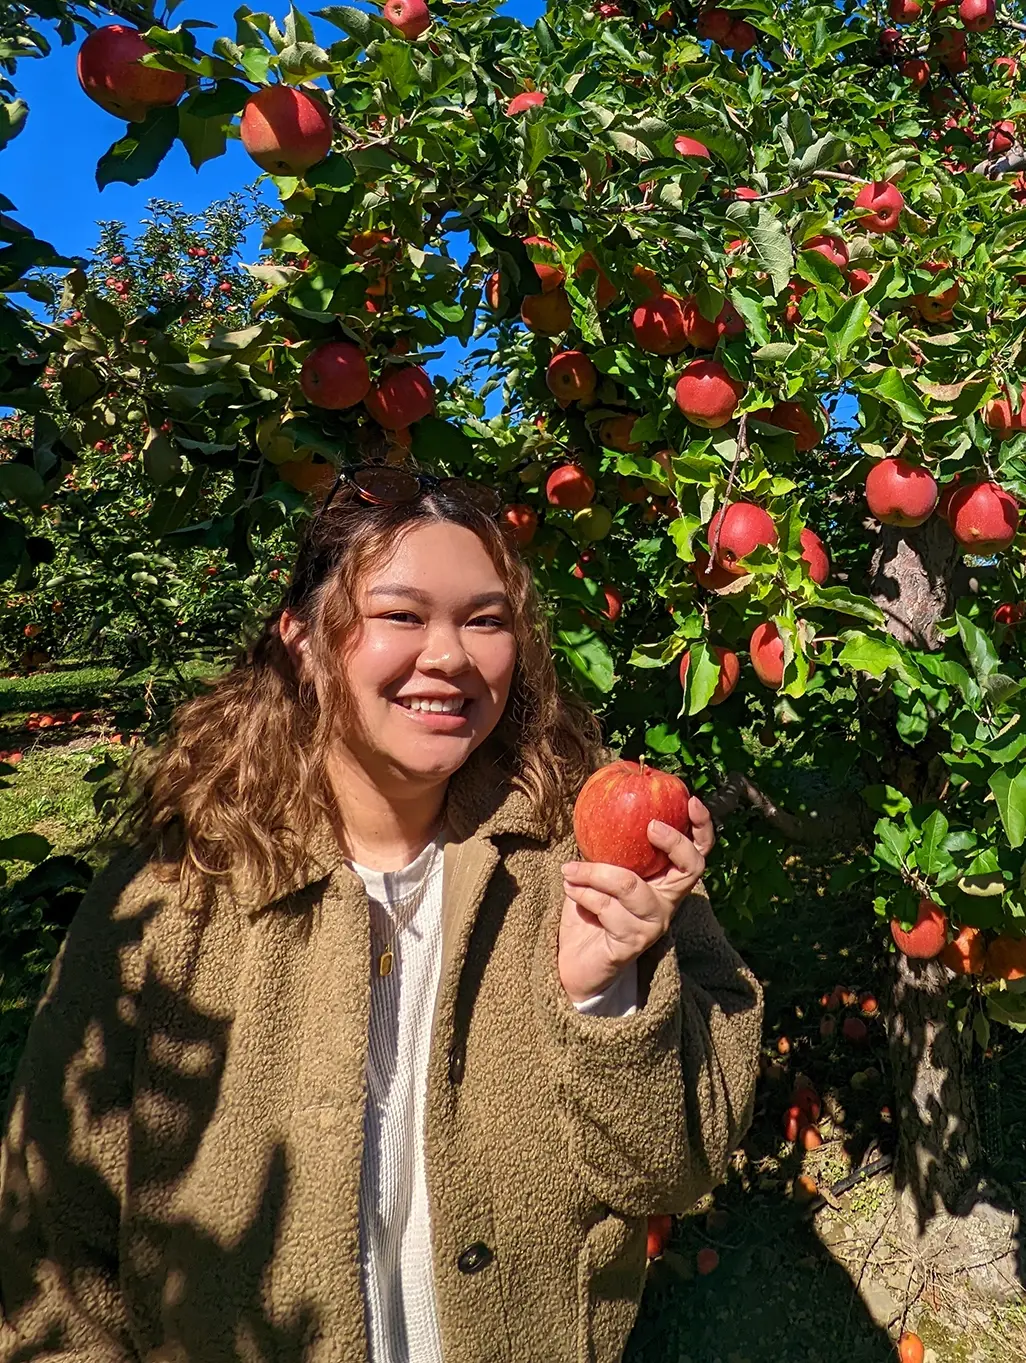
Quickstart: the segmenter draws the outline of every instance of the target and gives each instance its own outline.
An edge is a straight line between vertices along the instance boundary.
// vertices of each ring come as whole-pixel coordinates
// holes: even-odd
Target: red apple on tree
[[[536,511],[527,504],[511,504],[503,507],[499,517],[501,527],[519,547],[524,548],[531,543],[537,530],[538,518]]]
[[[151,109],[176,104],[186,89],[186,74],[178,71],[166,71],[143,66],[140,59],[159,50],[136,29],[122,24],[113,24],[93,30],[83,42],[77,55],[77,76],[84,92],[107,112],[130,122],[143,121]]]
[[[648,766],[643,755],[638,762],[618,760],[600,768],[587,779],[576,800],[573,815],[574,833],[583,858],[590,861],[622,866],[647,880],[662,873],[670,867],[670,856],[650,842],[647,831],[650,821],[657,818],[686,835],[690,832],[689,791],[683,781],[673,775]]]
[[[936,481],[926,469],[896,457],[879,460],[871,469],[866,481],[866,498],[872,515],[882,523],[909,528],[920,525],[926,521],[936,508],[939,492]]]
[[[435,393],[430,378],[421,366],[409,365],[401,368],[394,367],[387,370],[376,387],[372,388],[364,400],[365,407],[373,418],[386,429],[397,430],[409,426],[431,414],[435,408]]]
[[[715,429],[724,425],[733,417],[737,403],[744,397],[745,385],[732,378],[724,366],[719,362],[699,359],[691,362],[680,375],[675,388],[675,397],[678,408],[693,424],[709,429]]]
[[[408,40],[413,40],[420,36],[431,25],[431,16],[425,0],[385,0],[382,11],[383,17],[390,23]]]
[[[580,278],[590,271],[594,271],[597,275],[596,298],[596,307],[601,311],[611,305],[618,296],[618,291],[604,272],[600,268],[591,252],[584,252],[577,260],[574,273],[576,278]]]
[[[749,650],[753,668],[761,682],[772,689],[779,689],[783,681],[784,665],[784,654],[783,639],[774,621],[765,621],[756,627],[750,638]],[[810,679],[815,670],[815,663],[810,659],[808,665],[808,675]]]
[[[674,355],[683,350],[689,339],[686,330],[682,299],[669,293],[660,293],[643,300],[635,309],[630,320],[636,344],[647,352],[659,355]]]
[[[544,105],[546,97],[543,91],[524,91],[510,99],[506,107],[506,115],[511,118],[524,112],[530,108]]]
[[[708,540],[713,557],[720,566],[735,575],[741,575],[746,571],[740,562],[760,546],[773,547],[777,542],[777,531],[773,520],[765,510],[750,502],[738,501],[721,508],[711,519],[708,529]]]
[[[590,398],[594,393],[597,381],[597,371],[588,356],[579,350],[566,350],[556,354],[549,363],[546,374],[546,385],[564,407],[571,401]]]
[[[548,292],[526,295],[521,306],[521,319],[530,330],[546,335],[558,335],[570,328],[573,318],[569,299],[564,288],[555,288]]]
[[[319,407],[331,410],[342,410],[353,406],[364,400],[371,388],[371,377],[365,356],[358,346],[350,342],[325,342],[307,355],[301,370],[300,385],[307,400]]]
[[[916,0],[889,0],[888,7],[888,14],[893,23],[907,24],[912,22],[919,17],[922,12],[922,5]]]
[[[591,477],[578,465],[567,463],[555,468],[548,476],[545,486],[546,497],[550,504],[564,509],[579,510],[591,504],[594,499],[596,490],[595,484]]]
[[[751,417],[792,433],[796,452],[809,452],[819,444],[823,437],[823,433],[813,417],[799,402],[783,401],[775,404],[772,409],[760,409],[751,413]],[[828,428],[829,422],[825,410],[820,403],[820,410],[824,423]]]
[[[248,98],[243,110],[240,125],[240,137],[246,150],[261,169],[273,175],[300,175],[326,157],[331,148],[332,126],[328,109],[320,100],[295,87],[279,84],[266,86]]]
[[[904,204],[903,196],[895,185],[887,181],[876,181],[864,186],[857,195],[854,202],[855,208],[863,211],[859,221],[861,226],[871,233],[878,234],[889,233],[897,227]]]
[[[982,33],[987,31],[995,24],[996,14],[996,7],[995,0],[961,0],[958,9],[959,16],[966,30],[975,33]]]
[[[701,142],[687,135],[682,134],[675,137],[674,148],[678,154],[690,158],[707,161],[711,159],[708,148]]]
[[[821,585],[829,578],[830,568],[830,559],[822,539],[813,531],[806,526],[800,533],[801,557],[808,567],[810,577],[817,585]]]
[[[979,554],[988,554],[1008,549],[1017,534],[1020,509],[1016,499],[994,482],[978,482],[960,486],[951,497],[948,509],[948,522],[956,539],[961,544]]]
[[[702,587],[712,590],[720,590],[732,585],[736,580],[736,575],[716,562],[710,562],[710,556],[703,548],[695,547],[695,560],[691,566],[696,579]]]
[[[544,294],[563,286],[566,276],[565,270],[560,264],[550,262],[546,257],[546,251],[557,255],[558,249],[553,241],[541,236],[533,235],[523,239],[523,245],[528,248],[535,247],[542,248],[540,252],[528,251]]]
[[[702,315],[695,296],[690,295],[680,300],[684,334],[687,343],[698,349],[714,350],[722,335],[730,337],[741,335],[744,330],[744,320],[731,303],[725,302],[713,322]]]
[[[931,959],[939,955],[946,942],[947,934],[947,919],[942,908],[928,898],[922,898],[919,903],[916,924],[909,930],[903,930],[899,919],[892,918],[890,923],[891,933],[897,947],[908,957],[914,959]]]
[[[804,251],[813,251],[821,255],[840,269],[847,267],[849,257],[846,244],[843,239],[835,235],[826,233],[819,233],[806,238],[800,245],[800,249]],[[806,289],[812,286],[806,283]]]

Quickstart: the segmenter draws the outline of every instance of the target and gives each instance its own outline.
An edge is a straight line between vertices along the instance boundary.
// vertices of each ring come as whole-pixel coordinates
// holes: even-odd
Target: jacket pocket
[[[637,1315],[645,1282],[647,1231],[647,1218],[628,1217],[609,1212],[588,1230],[578,1258],[577,1288],[578,1312],[576,1363],[619,1363]]]

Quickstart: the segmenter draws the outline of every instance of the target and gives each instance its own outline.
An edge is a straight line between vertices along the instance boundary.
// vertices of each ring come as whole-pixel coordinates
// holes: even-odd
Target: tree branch
[[[728,774],[724,783],[704,801],[716,824],[721,825],[745,802],[758,812],[768,823],[792,841],[804,842],[809,840],[809,831],[803,821],[776,806],[744,773],[735,771]]]

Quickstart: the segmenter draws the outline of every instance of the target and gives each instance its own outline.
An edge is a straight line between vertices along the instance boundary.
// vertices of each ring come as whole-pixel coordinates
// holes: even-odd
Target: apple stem
[[[639,772],[642,773],[644,772],[645,764],[645,755],[642,753],[639,757]]]

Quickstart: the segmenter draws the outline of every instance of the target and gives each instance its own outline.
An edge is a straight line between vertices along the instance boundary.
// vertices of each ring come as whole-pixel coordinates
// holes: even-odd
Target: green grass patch
[[[85,773],[105,757],[122,760],[128,757],[128,749],[102,742],[80,748],[62,747],[27,748],[14,776],[6,778],[0,791],[0,840],[18,833],[34,832],[48,838],[56,855],[79,855],[89,861],[89,846],[99,824],[92,802],[95,786],[84,780]],[[29,869],[27,862],[8,863],[16,877]]]
[[[184,694],[181,682],[172,674],[152,668],[145,668],[129,673],[115,666],[83,662],[62,664],[50,670],[30,674],[0,677],[0,722],[11,723],[34,711],[109,709],[143,711],[148,692],[150,699],[168,701]],[[217,673],[223,665],[209,661],[191,660],[181,663],[180,672],[187,683]]]

